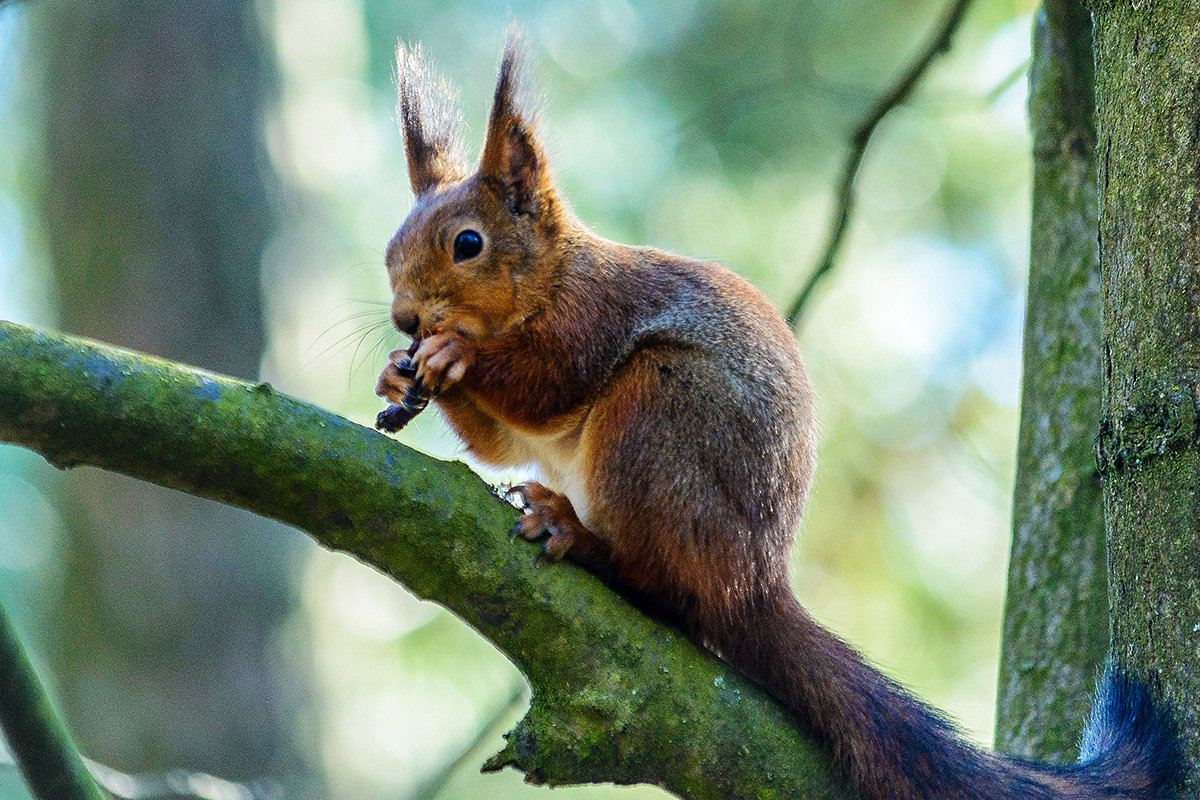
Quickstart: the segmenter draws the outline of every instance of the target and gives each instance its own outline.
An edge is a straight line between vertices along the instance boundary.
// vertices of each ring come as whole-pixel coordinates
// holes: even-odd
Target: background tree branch
[[[111,796],[136,800],[148,800],[187,796],[201,800],[265,800],[282,796],[275,786],[262,790],[189,770],[176,770],[158,775],[129,775],[82,757],[60,712],[38,675],[12,619],[4,607],[0,605],[0,731],[13,759],[11,763],[0,762],[0,798],[32,797],[36,800],[107,800]],[[15,766],[25,789],[4,786],[8,770]]]
[[[906,101],[913,89],[936,58],[949,49],[954,35],[969,8],[971,0],[953,0],[940,23],[918,56],[884,95],[879,98],[856,128],[851,138],[851,148],[840,174],[834,214],[827,241],[817,264],[787,310],[786,319],[789,325],[795,328],[816,286],[833,268],[848,226],[854,202],[854,187],[858,172],[872,136],[879,125],[892,110]]]
[[[1090,707],[1090,690],[1108,651],[1108,599],[1103,505],[1093,446],[1099,420],[1102,365],[1100,271],[1098,251],[1093,70],[1091,15],[1077,0],[1045,0],[1035,20],[1029,104],[1034,170],[1029,284],[1026,304],[1021,412],[1008,579],[997,704],[996,744],[999,749],[1020,756],[1066,763],[1076,760],[1079,737]]]
[[[40,800],[105,800],[106,796],[89,773],[68,732],[31,664],[9,615],[0,606],[0,728],[33,795]]]
[[[57,467],[97,466],[255,511],[302,529],[327,548],[349,553],[459,615],[502,650],[527,675],[533,690],[531,708],[489,767],[515,766],[532,781],[559,784],[605,781],[656,784],[688,799],[787,796],[840,799],[852,796],[828,760],[778,704],[719,660],[699,651],[681,634],[645,616],[580,568],[535,562],[535,548],[507,537],[518,515],[463,464],[436,461],[363,427],[275,392],[268,384],[250,384],[111,347],[0,322],[0,440],[33,449]]]
[[[84,3],[36,2],[24,14],[41,124],[37,177],[37,219],[46,241],[45,279],[53,284],[59,324],[70,333],[131,347],[249,379],[258,373],[266,342],[260,270],[276,219],[268,185],[274,180],[261,140],[264,109],[274,95],[265,30],[251,0],[230,0],[214,5],[130,0]],[[44,646],[46,665],[81,748],[99,761],[136,773],[153,773],[177,765],[247,780],[264,772],[284,776],[291,800],[324,800],[324,772],[303,750],[289,727],[295,710],[315,707],[314,674],[288,665],[277,645],[298,611],[294,567],[306,543],[258,518],[95,471],[78,471],[61,480],[54,501],[63,524],[55,545],[61,578],[46,586],[39,604],[56,623]],[[239,543],[252,536],[260,545],[239,554]],[[177,715],[156,713],[169,703]]]

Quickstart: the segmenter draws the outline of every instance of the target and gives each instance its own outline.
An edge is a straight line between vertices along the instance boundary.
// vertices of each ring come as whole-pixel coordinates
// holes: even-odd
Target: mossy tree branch
[[[502,650],[528,678],[534,691],[530,708],[490,767],[515,766],[537,783],[570,784],[590,782],[653,783],[686,798],[852,797],[826,757],[771,698],[716,659],[698,650],[683,635],[639,613],[589,574],[573,566],[538,564],[533,547],[507,538],[517,514],[464,465],[431,459],[361,426],[275,392],[266,384],[253,385],[119,349],[0,322],[0,440],[33,449],[59,468],[92,465],[238,506],[301,528],[327,548],[349,553],[456,613]]]

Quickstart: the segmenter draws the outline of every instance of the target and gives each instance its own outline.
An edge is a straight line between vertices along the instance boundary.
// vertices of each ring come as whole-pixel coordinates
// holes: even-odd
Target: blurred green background
[[[834,181],[854,126],[920,47],[944,5],[916,0],[585,2],[385,2],[381,0],[267,0],[197,4],[205,13],[176,13],[185,3],[41,0],[0,9],[0,318],[112,339],[212,368],[263,377],[285,391],[369,425],[381,404],[371,391],[383,355],[402,340],[386,328],[383,247],[412,204],[395,124],[392,54],[397,40],[419,43],[460,90],[472,146],[479,146],[499,48],[510,20],[525,26],[546,101],[544,117],[555,174],[579,215],[605,237],[715,259],[749,278],[782,307],[796,294],[826,237]],[[89,756],[130,773],[186,766],[245,781],[271,778],[289,798],[506,798],[546,796],[513,773],[481,777],[477,769],[522,710],[519,674],[469,628],[348,558],[319,551],[300,534],[115,478],[61,475],[26,451],[0,446],[0,599],[13,611]],[[990,742],[1014,453],[1030,171],[1024,105],[1032,0],[977,0],[949,55],[938,61],[911,101],[883,121],[859,175],[858,204],[841,264],[807,309],[800,337],[817,389],[822,422],[819,479],[791,566],[804,604],[887,672],[960,721],[972,739]],[[425,414],[401,436],[408,444],[447,458],[460,451],[435,414]],[[562,797],[662,797],[655,789],[598,786],[557,791]],[[117,527],[130,529],[131,550],[112,537]],[[154,245],[128,240],[128,230],[146,231]],[[114,262],[138,267],[110,279]]]

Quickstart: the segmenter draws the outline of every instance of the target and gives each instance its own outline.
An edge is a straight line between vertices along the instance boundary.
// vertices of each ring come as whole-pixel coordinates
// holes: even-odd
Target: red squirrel
[[[1078,764],[1059,767],[1006,758],[965,743],[946,719],[911,696],[805,613],[789,586],[788,556],[815,469],[813,394],[795,338],[777,310],[747,281],[718,265],[603,239],[582,224],[556,189],[523,82],[523,47],[514,33],[504,48],[480,164],[472,170],[463,155],[453,97],[415,49],[398,50],[399,112],[415,206],[386,249],[392,321],[415,345],[391,354],[376,389],[398,405],[430,396],[473,457],[490,466],[535,466],[541,480],[513,488],[524,512],[514,533],[545,541],[541,554],[549,560],[569,557],[609,576],[618,587],[684,628],[692,638],[769,690],[827,747],[864,798],[875,800],[1019,800],[1166,799],[1177,782],[1180,759],[1170,717],[1140,682],[1112,666],[1102,680]]]

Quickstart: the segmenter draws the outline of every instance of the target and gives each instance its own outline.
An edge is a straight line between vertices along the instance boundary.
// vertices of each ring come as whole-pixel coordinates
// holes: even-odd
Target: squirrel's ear
[[[440,184],[464,178],[469,173],[460,138],[461,123],[457,110],[455,92],[444,80],[434,74],[426,63],[419,46],[410,47],[400,44],[397,49],[398,117],[404,140],[410,183],[415,194],[419,195]]]
[[[509,31],[502,57],[479,171],[482,176],[496,180],[503,188],[506,202],[513,213],[536,213],[550,188],[550,180],[544,152],[537,135],[537,112],[528,95],[525,54],[520,33],[514,28]]]

